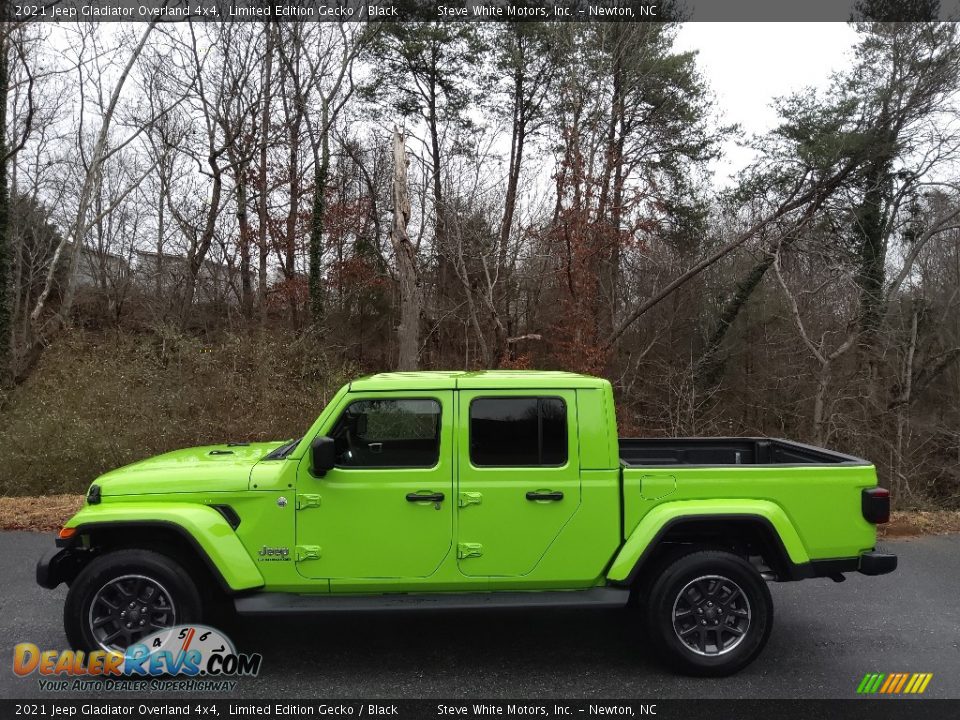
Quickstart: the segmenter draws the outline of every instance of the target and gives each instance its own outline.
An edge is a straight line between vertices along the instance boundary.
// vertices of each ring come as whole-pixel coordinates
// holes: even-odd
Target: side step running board
[[[629,588],[599,587],[585,590],[525,592],[429,593],[408,594],[400,593],[373,595],[302,594],[261,592],[234,599],[237,613],[241,615],[289,615],[323,613],[410,610],[461,610],[557,607],[566,608],[593,607],[624,607],[629,599]]]

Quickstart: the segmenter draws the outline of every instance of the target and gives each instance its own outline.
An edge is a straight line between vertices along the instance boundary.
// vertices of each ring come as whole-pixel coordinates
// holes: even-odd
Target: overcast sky
[[[725,123],[739,123],[746,134],[762,133],[776,125],[777,116],[772,107],[773,98],[807,87],[825,88],[832,72],[842,69],[850,63],[850,50],[856,39],[856,32],[847,23],[717,23],[693,22],[683,24],[677,39],[677,50],[698,50],[698,65],[714,92]],[[731,143],[725,150],[725,159],[716,168],[716,183],[724,186],[728,176],[749,162],[752,153]]]

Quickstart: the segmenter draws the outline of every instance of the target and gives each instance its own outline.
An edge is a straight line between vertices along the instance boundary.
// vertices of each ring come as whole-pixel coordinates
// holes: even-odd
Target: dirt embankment
[[[879,537],[886,538],[913,537],[923,535],[932,535],[955,534],[960,533],[960,511],[896,511],[892,513],[890,523],[880,527]]]
[[[82,506],[84,499],[83,495],[65,494],[39,497],[0,497],[0,530],[11,530],[56,531],[62,526],[64,522]]]

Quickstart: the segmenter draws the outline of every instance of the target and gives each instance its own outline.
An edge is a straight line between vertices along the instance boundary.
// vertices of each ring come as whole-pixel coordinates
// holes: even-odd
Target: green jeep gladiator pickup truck
[[[488,371],[388,373],[357,379],[338,391],[303,438],[286,442],[234,443],[169,452],[104,474],[90,486],[85,505],[60,531],[55,548],[37,564],[37,582],[46,589],[69,584],[64,615],[67,639],[76,649],[122,649],[160,628],[205,620],[213,623],[232,606],[239,616],[379,610],[567,606],[629,606],[642,615],[657,654],[681,671],[709,676],[732,673],[756,658],[772,630],[773,610],[767,583],[825,576],[840,581],[848,571],[876,575],[895,570],[896,556],[875,551],[876,524],[888,521],[889,499],[869,462],[815,447],[767,438],[618,439],[611,384],[603,379],[563,372]]]

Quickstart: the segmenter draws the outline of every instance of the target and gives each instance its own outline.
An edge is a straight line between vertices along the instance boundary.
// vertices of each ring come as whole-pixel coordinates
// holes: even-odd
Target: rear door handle
[[[526,499],[532,501],[561,501],[564,496],[562,491],[531,491],[526,493]]]
[[[442,502],[445,498],[444,493],[437,492],[435,493],[408,493],[406,496],[406,500],[410,502]]]

